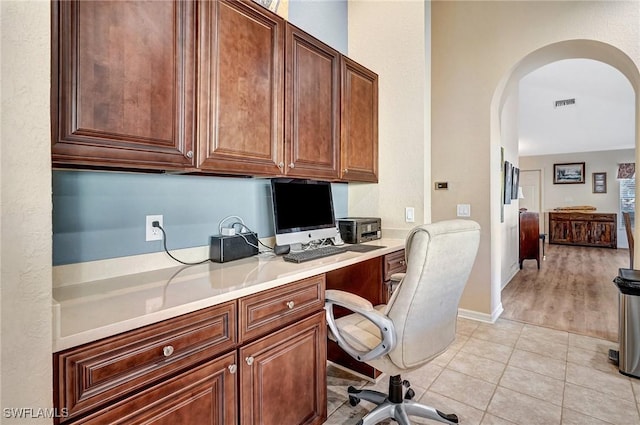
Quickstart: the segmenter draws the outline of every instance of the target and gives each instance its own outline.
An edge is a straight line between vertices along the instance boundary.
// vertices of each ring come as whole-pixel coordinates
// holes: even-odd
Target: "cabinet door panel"
[[[283,161],[283,137],[282,133],[284,73],[283,69],[284,47],[284,20],[251,2],[229,1],[201,2],[200,15],[199,77],[200,81],[199,103],[199,167],[206,170],[242,174],[280,174],[278,163]]]
[[[342,104],[341,125],[341,178],[350,181],[365,181],[378,182],[378,90],[377,75],[346,57],[342,58],[342,93],[341,100]]]
[[[236,402],[236,373],[232,373],[230,368],[236,365],[235,351],[215,360],[207,363],[181,375],[177,376],[99,411],[73,423],[102,425],[106,424],[149,425],[237,425]]]
[[[591,242],[593,245],[607,247],[617,247],[617,240],[615,227],[615,223],[595,221],[591,223],[590,230]]]
[[[326,327],[324,310],[273,334],[239,349],[241,423],[258,425],[305,424],[321,425],[326,418]]]
[[[181,169],[193,165],[194,119],[195,31],[193,2],[93,1],[62,1],[53,4],[52,119],[53,136],[52,159],[54,164],[63,164],[151,169]]]
[[[330,179],[336,179],[339,175],[339,121],[340,107],[339,98],[340,56],[338,52],[295,27],[287,23],[286,54],[286,99],[285,138],[287,157],[285,164],[286,174],[290,176],[310,177]]]

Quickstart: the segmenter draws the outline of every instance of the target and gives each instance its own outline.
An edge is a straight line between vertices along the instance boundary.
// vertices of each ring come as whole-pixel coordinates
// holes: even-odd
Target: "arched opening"
[[[492,170],[499,170],[504,156],[500,151],[505,139],[503,116],[503,109],[513,107],[508,103],[513,101],[512,93],[517,92],[518,83],[524,76],[537,69],[551,63],[567,59],[590,59],[604,63],[616,69],[628,79],[635,94],[634,138],[636,150],[636,163],[638,158],[640,110],[640,74],[636,65],[624,52],[608,44],[591,40],[568,40],[549,45],[532,52],[517,62],[501,80],[493,95],[491,107],[491,156]],[[497,175],[492,178],[492,197],[494,204],[500,200],[500,208],[492,207],[492,236],[491,245],[492,267],[492,304],[502,307],[501,292],[512,276],[505,276],[504,258],[505,246],[517,250],[517,232],[510,231],[514,226],[508,227],[505,223],[513,222],[517,217],[505,217],[500,194],[494,192],[500,192],[501,175]],[[507,152],[507,157],[518,158],[517,146],[515,151]],[[517,214],[517,210],[511,209],[508,214]]]

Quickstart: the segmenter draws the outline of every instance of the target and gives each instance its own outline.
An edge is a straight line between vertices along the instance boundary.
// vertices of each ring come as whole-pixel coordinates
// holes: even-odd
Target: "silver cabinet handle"
[[[186,153],[186,157],[190,159],[193,158],[193,151],[189,151]]]
[[[348,169],[346,167],[344,170],[343,168],[343,173],[348,173]]]
[[[255,359],[251,356],[245,358],[246,363],[250,366],[253,364],[254,360]]]
[[[289,309],[293,309],[295,305],[294,301],[288,301],[286,304]]]
[[[237,369],[237,365],[235,364],[233,364],[228,366],[228,369],[231,374],[235,374],[235,373]]]
[[[289,165],[289,168],[295,168],[295,165],[292,161]]]
[[[282,170],[284,166],[284,163],[283,162],[279,162],[278,165],[277,165],[280,170]]]
[[[163,353],[165,357],[168,357],[172,355],[174,351],[174,347],[170,345],[163,347]]]

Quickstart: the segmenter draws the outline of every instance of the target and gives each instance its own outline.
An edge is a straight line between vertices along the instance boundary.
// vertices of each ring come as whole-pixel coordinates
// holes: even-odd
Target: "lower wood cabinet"
[[[318,275],[97,341],[54,354],[54,407],[61,412],[69,412],[65,418],[56,418],[56,424],[85,424],[248,425],[321,425],[326,419],[326,346],[327,336],[324,307],[325,275]]]
[[[561,244],[602,247],[617,248],[617,228],[616,226],[617,214],[613,213],[564,212],[549,212],[549,232],[550,234],[549,243],[554,244]]]
[[[327,334],[324,310],[306,319],[240,348],[239,352],[240,364],[240,386],[241,424],[281,425],[286,424],[299,424],[318,425],[323,423],[327,418],[326,365],[326,344]]]
[[[98,411],[75,422],[77,424],[90,424],[94,425],[115,424],[136,425],[140,424],[167,425],[237,425],[236,403],[236,352],[231,352],[134,395]]]

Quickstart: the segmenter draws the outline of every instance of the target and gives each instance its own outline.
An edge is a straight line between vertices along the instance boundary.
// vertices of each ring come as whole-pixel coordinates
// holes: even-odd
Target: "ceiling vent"
[[[555,108],[567,106],[571,105],[575,105],[576,101],[574,97],[570,99],[558,100],[554,102],[554,104]]]

